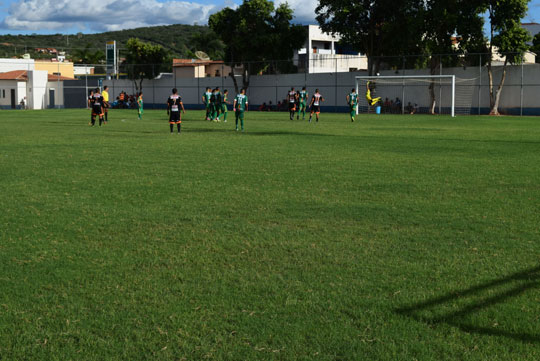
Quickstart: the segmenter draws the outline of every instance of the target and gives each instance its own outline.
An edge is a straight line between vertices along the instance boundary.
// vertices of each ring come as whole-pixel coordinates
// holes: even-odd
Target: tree
[[[293,55],[293,52],[304,44],[306,37],[306,29],[300,25],[290,25],[293,18],[293,12],[286,3],[275,8],[273,2],[268,0],[245,0],[237,9],[226,8],[211,15],[208,22],[210,27],[225,44],[225,62],[232,68],[231,75],[237,93],[239,89],[235,73],[235,67],[240,64],[242,68],[242,84],[245,89],[249,88],[250,75],[259,73],[267,69],[273,60],[285,60],[289,62]]]
[[[144,79],[153,79],[161,72],[167,70],[171,66],[172,60],[169,54],[161,46],[143,42],[136,38],[130,38],[126,44],[127,51],[125,64],[127,65],[128,78],[134,81],[136,91],[138,92],[142,91],[142,84]]]
[[[378,72],[383,56],[396,56],[410,54],[417,54],[422,52],[422,30],[421,14],[424,2],[420,0],[381,0],[377,1],[369,0],[352,1],[348,0],[319,0],[319,4],[316,9],[316,18],[323,32],[340,35],[343,43],[348,44],[358,51],[366,55],[368,59],[368,71],[370,75]],[[399,56],[393,59],[387,58],[390,62],[400,60]]]
[[[483,47],[484,40],[483,31],[483,22],[477,8],[471,0],[432,0],[425,3],[424,11],[422,11],[423,35],[422,44],[431,75],[436,75],[442,65],[451,67],[457,65],[462,58],[457,55],[463,55],[470,51],[477,51]],[[430,101],[430,109],[431,115],[435,113],[436,100],[434,90],[435,80],[432,80],[429,87]]]
[[[483,4],[488,13],[489,25],[489,51],[487,67],[488,71],[490,99],[490,115],[500,115],[498,110],[501,92],[506,78],[507,64],[521,64],[523,61],[524,54],[528,49],[527,43],[530,39],[528,32],[520,26],[521,20],[527,13],[527,5],[529,0],[486,0]],[[495,52],[504,58],[504,61],[501,78],[498,87],[495,89],[492,63]]]
[[[190,54],[193,58],[195,51],[202,51],[209,55],[211,59],[224,59],[224,52],[225,44],[217,36],[212,30],[208,30],[195,33],[191,36],[189,43],[190,43]]]
[[[102,63],[105,59],[105,55],[103,51],[99,50],[92,49],[92,45],[88,42],[85,47],[81,49],[77,49],[73,52],[72,57],[73,62],[77,64],[98,64]]]

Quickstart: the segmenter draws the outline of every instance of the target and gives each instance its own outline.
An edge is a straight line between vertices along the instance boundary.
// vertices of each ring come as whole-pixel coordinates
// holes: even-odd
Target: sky
[[[53,34],[57,33],[66,34],[102,32],[149,26],[176,24],[197,24],[202,25],[207,23],[209,15],[228,6],[233,7],[240,3],[240,0],[105,0],[94,2],[86,0],[0,0],[0,34]],[[295,10],[295,22],[305,24],[316,24],[314,10],[319,0],[288,0],[289,5]],[[529,4],[529,13],[523,22],[540,22],[540,0],[532,0]],[[274,0],[277,5],[287,0]]]
[[[209,15],[226,7],[234,7],[241,2],[236,0],[102,0],[95,2],[84,0],[0,0],[0,30],[0,34],[53,34],[57,33],[66,34],[102,32],[149,26],[176,24],[193,24],[206,25]],[[295,10],[295,22],[305,24],[315,24],[314,13],[318,0],[288,0],[289,5]],[[277,5],[287,0],[274,0]]]

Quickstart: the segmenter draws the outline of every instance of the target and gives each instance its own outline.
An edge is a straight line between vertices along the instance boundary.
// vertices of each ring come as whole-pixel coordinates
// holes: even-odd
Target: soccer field
[[[322,114],[319,124],[288,120],[288,113],[246,112],[246,133],[234,132],[234,113],[229,112],[229,123],[202,122],[203,112],[187,111],[181,134],[170,134],[165,111],[146,111],[140,122],[135,111],[111,110],[109,125],[90,128],[88,110],[0,111],[0,360],[540,360],[540,117],[359,116],[353,124],[346,114]]]

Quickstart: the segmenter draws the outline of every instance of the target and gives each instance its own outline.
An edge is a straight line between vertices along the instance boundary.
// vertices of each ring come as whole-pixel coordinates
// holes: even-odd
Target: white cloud
[[[315,9],[318,4],[318,0],[275,0],[276,7],[283,3],[288,3],[290,7],[294,10],[294,17],[293,21],[307,24],[316,24],[315,15]]]
[[[95,4],[86,0],[21,0],[11,4],[7,15],[2,22],[2,27],[14,30],[52,30],[76,27],[82,30],[109,31],[148,26],[183,23],[188,24],[198,23],[205,24],[210,14],[218,9],[216,6],[184,1],[172,0],[161,2],[154,0],[102,0]]]

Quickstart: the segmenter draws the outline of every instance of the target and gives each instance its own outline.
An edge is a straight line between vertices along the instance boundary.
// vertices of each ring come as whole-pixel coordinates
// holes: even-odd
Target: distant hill
[[[206,26],[177,24],[173,25],[148,27],[93,34],[81,34],[27,35],[0,35],[0,57],[19,57],[26,53],[31,54],[32,58],[51,58],[49,54],[37,52],[36,48],[54,48],[60,51],[65,51],[69,60],[69,54],[88,46],[94,51],[99,50],[105,52],[105,45],[107,41],[116,40],[117,45],[120,49],[120,57],[122,57],[122,50],[129,38],[137,37],[142,40],[163,46],[175,57],[190,58],[196,50],[201,50],[207,52],[214,58],[220,58],[222,54],[223,43],[200,41],[211,36],[211,30]],[[206,48],[210,44],[210,48]]]

